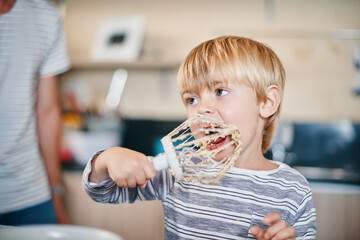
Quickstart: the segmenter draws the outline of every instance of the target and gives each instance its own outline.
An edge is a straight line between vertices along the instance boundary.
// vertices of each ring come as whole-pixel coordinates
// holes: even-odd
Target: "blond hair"
[[[279,88],[281,97],[282,98],[285,81],[285,71],[278,57],[271,48],[262,43],[247,38],[234,36],[223,36],[202,43],[194,48],[185,59],[178,72],[178,84],[181,95],[185,92],[198,92],[205,88],[211,88],[216,81],[239,81],[253,88],[256,93],[258,103],[266,101],[267,88],[271,85],[275,85]],[[264,129],[264,133],[262,143],[262,151],[266,153],[277,127],[281,106],[281,102],[276,112],[268,118]]]

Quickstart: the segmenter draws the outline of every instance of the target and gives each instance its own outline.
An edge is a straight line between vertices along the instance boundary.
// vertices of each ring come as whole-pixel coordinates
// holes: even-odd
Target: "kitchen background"
[[[161,239],[163,230],[163,216],[161,202],[139,202],[113,206],[94,203],[81,191],[81,172],[87,159],[96,151],[114,145],[130,147],[151,155],[160,152],[159,138],[185,119],[186,115],[176,87],[176,72],[181,62],[192,48],[201,42],[222,35],[238,35],[250,37],[268,44],[280,56],[287,73],[287,78],[282,113],[282,120],[268,156],[276,160],[284,161],[301,171],[311,181],[318,218],[318,239],[360,239],[360,33],[360,0],[320,0],[316,1],[274,0],[199,0],[195,1],[137,0],[56,0],[65,26],[72,67],[70,71],[62,75],[60,80],[64,122],[64,137],[62,151],[62,158],[64,169],[64,183],[66,187],[65,202],[71,223],[102,228],[118,233],[125,239]]]

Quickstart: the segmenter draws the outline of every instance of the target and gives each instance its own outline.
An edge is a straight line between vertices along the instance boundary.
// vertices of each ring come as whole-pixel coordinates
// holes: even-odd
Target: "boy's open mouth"
[[[218,140],[212,141],[209,145],[208,143],[208,148],[209,150],[213,150],[218,148],[222,146],[225,142],[226,138],[223,138],[221,137],[217,139]]]
[[[212,140],[209,144],[208,142],[207,147],[209,150],[213,150],[218,148],[224,145],[226,141],[225,140],[230,137],[228,136],[224,137],[217,137],[219,138]],[[209,136],[214,134],[216,134],[219,132],[214,131],[210,131],[210,132],[204,135]]]

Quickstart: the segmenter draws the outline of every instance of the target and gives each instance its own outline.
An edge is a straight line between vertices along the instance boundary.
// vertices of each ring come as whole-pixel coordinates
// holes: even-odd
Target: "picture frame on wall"
[[[146,25],[146,18],[141,15],[137,15],[133,16],[116,18],[110,18],[105,20],[100,24],[91,52],[91,60],[95,62],[129,62],[137,60],[140,56],[142,48]]]

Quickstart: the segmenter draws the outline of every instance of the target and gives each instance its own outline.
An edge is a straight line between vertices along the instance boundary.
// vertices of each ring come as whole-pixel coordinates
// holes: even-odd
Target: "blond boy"
[[[224,36],[200,44],[191,51],[179,69],[178,78],[179,89],[189,117],[195,114],[202,114],[237,126],[241,134],[242,150],[234,165],[221,180],[213,184],[187,183],[175,180],[168,169],[156,172],[148,157],[141,153],[120,147],[111,148],[95,155],[84,170],[83,181],[84,190],[96,201],[114,203],[131,202],[138,200],[154,200],[159,199],[163,202],[165,218],[165,239],[246,239],[250,238],[261,239],[315,239],[316,229],[316,214],[309,185],[303,176],[283,163],[274,162],[265,158],[263,154],[269,147],[278,122],[285,79],[285,72],[279,59],[271,49],[263,44],[250,39],[233,36]]]

